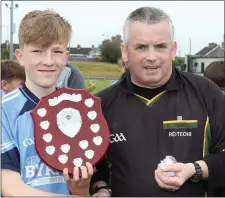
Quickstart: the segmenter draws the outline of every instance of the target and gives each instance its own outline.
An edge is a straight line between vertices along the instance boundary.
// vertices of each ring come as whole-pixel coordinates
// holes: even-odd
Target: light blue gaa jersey
[[[6,95],[4,91],[1,89],[1,96],[2,98],[5,94]]]
[[[30,186],[44,191],[49,192],[60,194],[70,194],[69,190],[65,181],[62,173],[55,172],[45,165],[40,159],[36,151],[34,143],[34,131],[33,122],[32,118],[30,114],[31,110],[35,108],[39,100],[36,96],[29,91],[25,85],[23,85],[17,90],[13,92],[2,97],[2,129],[1,168],[4,169],[9,169],[17,172],[21,174],[22,179],[24,183]]]

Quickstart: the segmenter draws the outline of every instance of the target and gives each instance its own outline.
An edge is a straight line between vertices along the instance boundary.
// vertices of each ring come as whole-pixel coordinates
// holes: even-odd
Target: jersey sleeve
[[[209,175],[208,182],[209,190],[212,191],[221,191],[221,190],[225,192],[225,137],[225,98],[220,89],[216,85],[212,84],[211,84],[209,88],[208,101],[211,102],[207,105],[208,107],[208,111],[210,127],[211,140],[211,144],[210,148],[209,153],[204,159],[208,167]]]
[[[212,92],[211,92],[213,96],[212,101],[212,105],[210,105],[210,109],[209,120],[211,128],[212,139],[211,144],[212,142],[212,148],[211,152],[214,153],[223,153],[225,154],[225,112],[225,98],[221,91],[218,87],[215,87],[213,86]]]
[[[18,148],[15,140],[12,133],[13,127],[14,129],[13,124],[16,122],[12,119],[10,119],[4,109],[2,109],[2,130],[1,149],[1,169],[7,169],[21,173],[20,172],[20,157]]]
[[[78,89],[85,89],[85,86],[84,79],[78,67],[76,66],[71,65],[67,64],[67,66],[71,69],[71,73],[69,78],[68,81],[68,86],[69,88]]]

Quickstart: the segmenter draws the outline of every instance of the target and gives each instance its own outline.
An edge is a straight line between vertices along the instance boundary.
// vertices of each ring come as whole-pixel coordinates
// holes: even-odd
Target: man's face
[[[6,94],[7,94],[19,88],[22,83],[24,83],[24,81],[20,79],[14,79],[10,81],[2,80],[1,83],[1,88],[5,93]]]
[[[128,43],[126,47],[123,43],[121,47],[123,61],[128,63],[131,75],[132,82],[137,85],[143,87],[154,88],[159,87],[165,84],[169,79],[172,73],[172,60],[175,58],[176,54],[177,47],[176,43],[172,41],[172,33],[171,28],[168,22],[164,21],[155,24],[145,24],[134,22],[130,24]]]
[[[64,45],[56,44],[54,44],[49,47],[44,49],[33,45],[24,45],[24,46],[22,50],[16,50],[16,55],[18,60],[21,65],[25,67],[26,79],[26,84],[28,84],[33,87],[52,88],[56,86],[56,82],[58,77],[61,72],[62,68],[66,63],[68,59],[69,54]]]

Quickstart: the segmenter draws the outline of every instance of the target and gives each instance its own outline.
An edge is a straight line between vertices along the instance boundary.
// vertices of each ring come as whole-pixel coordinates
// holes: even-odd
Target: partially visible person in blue
[[[113,85],[118,82],[124,78],[128,71],[128,68],[126,67],[126,63],[123,62],[125,61],[122,61],[120,66],[121,68],[121,70],[122,74],[118,80],[114,81],[111,85]]]
[[[1,63],[1,96],[3,96],[19,88],[20,85],[25,82],[25,72],[24,67],[23,67],[18,63],[16,61],[10,60],[2,60]]]
[[[211,80],[218,85],[221,89],[224,95],[225,95],[225,68],[224,61],[216,61],[214,62],[213,62],[208,66],[204,72],[204,77],[205,77]]]
[[[64,88],[80,89],[84,89],[85,87],[84,79],[78,67],[67,63],[63,68],[61,73],[57,80],[57,85],[55,85],[59,88],[66,87]]]

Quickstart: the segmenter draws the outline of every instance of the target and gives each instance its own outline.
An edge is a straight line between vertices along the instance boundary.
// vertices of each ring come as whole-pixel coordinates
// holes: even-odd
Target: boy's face
[[[69,52],[67,51],[65,46],[60,44],[53,44],[47,48],[44,49],[40,47],[34,46],[36,45],[24,45],[23,49],[17,49],[15,52],[17,58],[20,64],[25,67],[26,79],[26,84],[30,84],[28,85],[34,87],[51,88],[55,88],[57,79],[61,72],[62,68],[67,62],[69,56]]]
[[[9,81],[3,80],[1,82],[1,88],[5,93],[6,94],[7,94],[19,88],[22,83],[24,83],[24,81],[20,79],[13,79]]]

